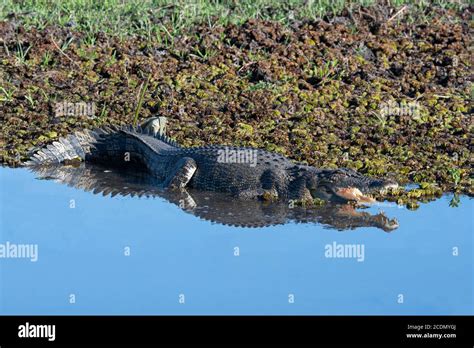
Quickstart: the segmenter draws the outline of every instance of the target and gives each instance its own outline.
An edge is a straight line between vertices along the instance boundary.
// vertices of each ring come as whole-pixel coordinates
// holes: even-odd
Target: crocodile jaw
[[[347,200],[355,201],[365,203],[374,203],[376,200],[369,195],[362,193],[358,188],[352,187],[345,188],[340,188],[335,190],[335,193],[339,196]],[[384,194],[389,190],[398,188],[398,184],[394,183],[389,183],[379,190],[379,194]]]
[[[375,199],[369,196],[365,195],[357,188],[351,187],[347,187],[349,188],[341,188],[336,190],[335,193],[339,196],[347,200],[351,201],[355,201],[367,203],[371,203],[375,202]]]

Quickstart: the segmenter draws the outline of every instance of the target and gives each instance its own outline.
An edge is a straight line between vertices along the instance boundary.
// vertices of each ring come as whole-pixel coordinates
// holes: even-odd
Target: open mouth
[[[375,199],[368,195],[363,194],[359,189],[351,187],[347,187],[349,188],[341,188],[336,190],[335,193],[339,196],[347,200],[367,203],[371,203],[375,202]]]
[[[340,197],[347,200],[360,202],[365,203],[372,203],[376,201],[371,195],[362,193],[358,188],[352,187],[348,187],[344,188],[339,188],[334,191]],[[392,183],[383,186],[379,191],[380,194],[384,194],[390,189],[394,189],[398,187],[398,184]]]

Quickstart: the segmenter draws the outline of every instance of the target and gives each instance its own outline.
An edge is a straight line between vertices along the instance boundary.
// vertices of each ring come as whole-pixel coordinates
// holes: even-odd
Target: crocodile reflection
[[[291,206],[280,202],[263,202],[252,200],[240,200],[222,193],[197,191],[193,190],[167,190],[160,187],[155,178],[146,173],[110,169],[102,166],[81,163],[77,165],[65,165],[37,167],[31,168],[38,178],[52,180],[69,186],[105,196],[160,197],[178,206],[186,212],[205,220],[220,224],[239,227],[263,227],[291,223],[317,223],[329,228],[340,230],[348,230],[360,227],[375,227],[389,233],[398,227],[398,222],[394,219],[390,219],[383,212],[373,215],[367,212],[357,211],[352,205],[346,204],[342,205],[326,204],[322,206],[308,207]]]

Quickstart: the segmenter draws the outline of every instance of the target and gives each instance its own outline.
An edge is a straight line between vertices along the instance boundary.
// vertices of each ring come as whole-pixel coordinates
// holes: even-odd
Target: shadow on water
[[[252,227],[256,228],[291,223],[318,223],[337,230],[348,230],[363,227],[375,227],[389,233],[399,227],[396,219],[390,219],[383,213],[374,214],[358,211],[350,204],[327,204],[311,207],[291,206],[287,203],[277,202],[264,202],[253,200],[240,200],[223,193],[198,191],[194,190],[166,190],[162,188],[155,178],[146,173],[112,169],[101,166],[82,163],[78,166],[66,165],[35,167],[31,169],[39,179],[52,180],[69,186],[105,196],[158,197],[166,200],[178,206],[184,211],[202,219],[225,225],[239,227]]]

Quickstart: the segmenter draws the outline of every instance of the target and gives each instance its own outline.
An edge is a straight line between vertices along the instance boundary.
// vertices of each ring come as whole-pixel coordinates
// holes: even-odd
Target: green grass
[[[15,91],[15,89],[7,89],[1,86],[0,87],[0,101],[4,102],[5,101],[12,101],[13,99],[13,95]]]
[[[138,118],[140,113],[140,110],[142,106],[144,95],[147,89],[152,76],[152,73],[150,73],[146,81],[147,82],[142,83],[142,86],[141,86],[138,100],[137,105],[135,110],[135,114],[133,124],[135,126],[137,126],[138,122]]]
[[[19,43],[17,43],[17,48],[15,54],[18,64],[23,64],[26,62],[26,58],[29,50],[30,50],[31,46],[29,46],[25,48]]]
[[[337,73],[336,69],[340,62],[336,59],[326,62],[320,66],[314,62],[307,62],[311,65],[306,71],[310,78],[314,78],[318,79],[322,82],[331,79],[336,79],[340,78],[344,71]]]
[[[329,14],[337,15],[346,7],[350,9],[359,6],[369,6],[376,0],[288,0],[284,1],[274,0],[132,0],[105,0],[101,1],[93,0],[0,0],[0,20],[5,20],[14,13],[16,19],[28,28],[33,27],[41,29],[48,25],[54,25],[65,26],[73,24],[76,29],[87,34],[86,38],[90,44],[94,43],[96,33],[102,31],[106,33],[121,36],[137,35],[150,39],[156,39],[167,42],[171,41],[185,29],[197,23],[205,23],[212,27],[213,25],[240,24],[252,18],[273,20],[288,23],[296,19],[317,19]],[[435,5],[442,7],[453,7],[457,8],[467,5],[469,0],[451,1],[443,0],[423,1],[413,0],[392,0],[391,3],[396,6],[408,4],[421,9]]]

